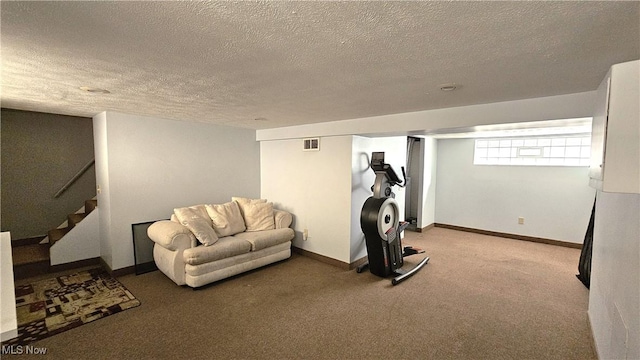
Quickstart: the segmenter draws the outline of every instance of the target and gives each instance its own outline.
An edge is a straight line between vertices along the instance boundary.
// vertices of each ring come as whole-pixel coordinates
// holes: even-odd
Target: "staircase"
[[[97,207],[97,200],[95,199],[85,201],[84,209],[82,209],[76,213],[68,215],[66,223],[64,223],[59,227],[48,232],[48,240],[50,245],[54,244],[61,239],[73,228],[92,211]]]
[[[16,280],[48,273],[52,270],[50,258],[50,247],[59,241],[90,213],[98,207],[96,198],[85,201],[85,206],[75,213],[68,215],[67,220],[57,228],[48,231],[48,236],[21,240],[16,240],[12,242],[12,252],[14,271],[14,276]],[[78,267],[86,265],[82,263]]]

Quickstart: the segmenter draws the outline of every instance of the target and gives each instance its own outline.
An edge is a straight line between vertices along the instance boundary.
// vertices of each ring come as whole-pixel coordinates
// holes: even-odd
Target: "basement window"
[[[591,136],[587,134],[578,134],[576,135],[501,138],[484,138],[475,140],[474,165],[510,165],[533,166],[590,166],[590,152]]]

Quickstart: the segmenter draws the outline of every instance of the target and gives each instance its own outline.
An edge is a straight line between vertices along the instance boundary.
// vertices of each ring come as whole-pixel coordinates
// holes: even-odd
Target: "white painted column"
[[[2,232],[0,235],[0,257],[1,283],[0,323],[0,338],[2,342],[13,338],[17,336],[17,322],[13,266],[11,244],[11,237],[9,232]]]

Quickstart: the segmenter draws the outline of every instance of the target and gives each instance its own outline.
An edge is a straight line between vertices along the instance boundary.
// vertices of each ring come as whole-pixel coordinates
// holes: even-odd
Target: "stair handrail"
[[[82,176],[89,168],[95,164],[95,158],[93,158],[64,185],[54,195],[54,198],[58,198],[60,196]]]

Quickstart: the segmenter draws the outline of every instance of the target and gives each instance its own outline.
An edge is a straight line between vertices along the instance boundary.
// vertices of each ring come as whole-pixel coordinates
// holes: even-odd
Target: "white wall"
[[[110,169],[109,164],[109,157],[107,133],[107,112],[98,113],[93,119],[94,149],[96,178],[97,198],[100,209],[99,223],[100,243],[100,256],[107,264],[111,265],[113,257],[112,254],[113,251],[111,242],[112,238],[111,215],[111,203],[110,180],[109,173]]]
[[[64,236],[64,240],[55,242],[50,248],[50,265],[56,265],[100,257],[101,242],[99,228],[100,218],[99,214],[100,208],[97,208],[91,212],[77,224]]]
[[[351,220],[351,162],[352,136],[337,136],[335,137],[321,137],[320,142],[320,151],[302,151],[303,139],[297,139],[260,142],[261,162],[261,197],[273,202],[275,207],[292,212],[294,219],[293,229],[297,232],[292,245],[302,249],[347,263],[350,259],[349,244]],[[303,241],[302,232],[308,228],[308,239]]]
[[[0,287],[0,341],[5,341],[13,338],[17,336],[17,320],[13,268],[11,244],[11,237],[10,232],[2,232],[0,235]]]
[[[393,166],[400,176],[400,166],[404,166],[406,155],[406,137],[380,138],[367,138],[351,136],[336,136],[320,138],[320,151],[302,151],[302,139],[290,139],[261,142],[261,197],[273,202],[278,207],[291,212],[294,217],[294,228],[296,235],[293,246],[348,264],[366,255],[360,224],[360,211],[365,200],[372,194],[370,189],[374,181],[374,173],[368,168],[371,151],[386,151],[385,160]],[[396,198],[402,210],[404,207],[404,191],[396,187]],[[303,229],[308,229],[308,240],[303,240]]]
[[[422,195],[423,195],[422,207],[418,221],[417,227],[424,228],[435,223],[436,194],[437,172],[437,148],[438,141],[435,139],[430,137],[426,137],[422,139],[424,150],[424,164],[423,187]]]
[[[640,194],[607,193],[599,191],[597,197],[593,244],[591,282],[589,297],[589,315],[599,359],[640,359]]]
[[[596,193],[589,185],[587,167],[488,166],[473,166],[474,139],[439,139],[438,143],[436,207],[436,222],[446,224],[485,230],[577,243],[583,242]],[[518,225],[518,217],[524,217],[525,221],[523,225]]]
[[[350,212],[351,218],[350,222],[352,225],[350,228],[350,262],[353,262],[367,255],[366,248],[365,238],[360,226],[360,222],[361,210],[364,203],[372,194],[371,187],[375,181],[375,173],[370,169],[371,154],[373,150],[373,139],[365,137],[353,136],[352,150],[351,155],[351,197]]]
[[[203,203],[221,203],[229,201],[232,196],[259,197],[260,175],[259,145],[255,140],[255,131],[201,123],[185,122],[107,112],[94,116],[94,136],[97,186],[102,190],[98,193],[98,205],[100,209],[101,257],[114,270],[134,265],[131,224],[167,218],[171,215],[173,208]]]

